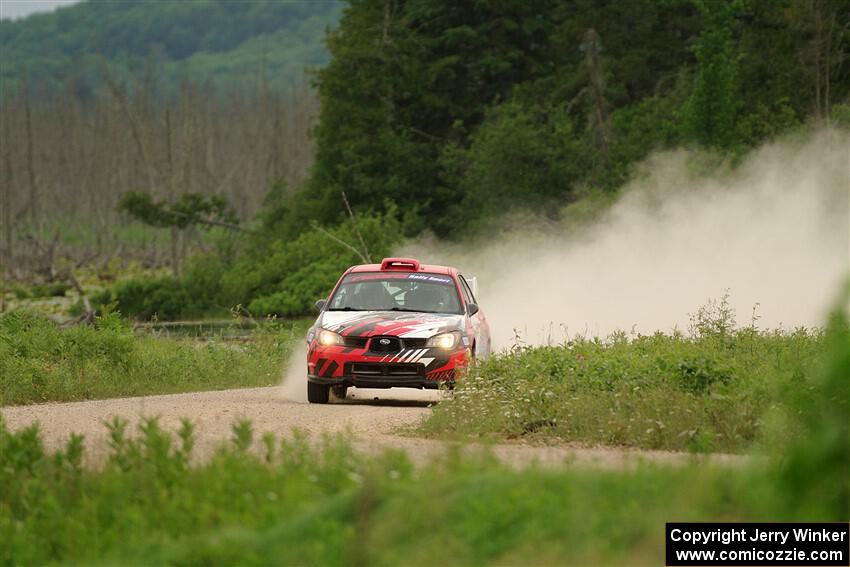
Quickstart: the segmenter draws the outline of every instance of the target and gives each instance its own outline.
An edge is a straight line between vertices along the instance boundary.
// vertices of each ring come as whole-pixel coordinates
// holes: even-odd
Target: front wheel
[[[307,397],[309,402],[312,403],[327,404],[329,400],[330,386],[308,382],[307,385]]]

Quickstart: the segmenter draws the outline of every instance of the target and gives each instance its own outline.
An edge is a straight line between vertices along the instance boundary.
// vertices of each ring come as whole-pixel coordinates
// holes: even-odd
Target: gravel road
[[[180,426],[180,417],[188,417],[195,423],[197,435],[195,454],[197,459],[204,459],[218,445],[231,437],[231,425],[237,418],[251,419],[257,440],[266,431],[288,436],[295,427],[314,437],[324,432],[351,431],[358,448],[369,452],[392,448],[406,449],[415,463],[421,463],[446,449],[447,442],[418,438],[402,431],[417,424],[428,415],[430,406],[440,401],[440,392],[403,389],[376,390],[350,389],[347,399],[326,405],[314,405],[286,400],[280,387],[268,387],[65,403],[52,403],[24,406],[7,406],[0,409],[7,426],[16,430],[37,421],[40,425],[46,446],[51,449],[63,446],[72,431],[86,436],[87,461],[92,464],[100,463],[107,450],[107,430],[102,423],[116,415],[128,420],[133,431],[142,417],[159,415],[161,426],[173,432]],[[632,466],[643,460],[673,464],[683,463],[697,457],[679,453],[613,448],[593,448],[576,445],[537,446],[519,443],[487,445],[503,461],[513,466],[525,466],[534,462],[544,466],[556,466],[566,462],[613,468]],[[738,463],[741,458],[727,455],[712,455],[710,460],[722,463]],[[466,445],[468,451],[481,450],[481,445]]]

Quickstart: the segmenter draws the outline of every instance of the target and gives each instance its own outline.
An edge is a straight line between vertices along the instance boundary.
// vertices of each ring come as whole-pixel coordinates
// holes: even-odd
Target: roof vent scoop
[[[420,263],[417,259],[403,258],[387,258],[383,259],[380,267],[381,271],[393,270],[406,271],[419,271],[421,268]]]

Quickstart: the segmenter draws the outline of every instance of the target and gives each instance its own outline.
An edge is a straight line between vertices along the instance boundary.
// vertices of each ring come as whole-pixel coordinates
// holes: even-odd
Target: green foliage
[[[730,147],[735,140],[734,136],[737,111],[736,95],[738,91],[737,82],[737,58],[732,39],[736,2],[717,2],[700,0],[696,2],[703,19],[703,28],[694,50],[698,62],[694,88],[687,107],[686,118],[691,132],[697,141],[707,146]]]
[[[825,492],[808,499],[789,493],[781,471],[789,469],[781,452],[773,462],[758,460],[723,466],[697,462],[674,467],[643,465],[621,468],[556,467],[519,469],[503,465],[491,456],[452,450],[417,468],[403,451],[370,456],[355,452],[349,437],[324,435],[316,444],[297,431],[287,439],[268,434],[256,440],[250,422],[235,422],[231,442],[193,466],[194,426],[184,419],[174,437],[153,418],[140,421],[137,435],[130,436],[127,423],[117,418],[107,424],[111,446],[102,467],[83,467],[84,443],[73,435],[64,449],[45,451],[37,426],[10,432],[0,417],[0,534],[4,534],[0,562],[12,564],[78,563],[130,563],[140,557],[153,564],[251,564],[396,565],[400,563],[454,565],[501,564],[657,564],[663,560],[663,525],[672,515],[684,521],[841,521],[848,511],[832,507],[841,501]],[[817,466],[816,473],[794,479],[802,486],[835,488],[847,483],[846,468],[836,460],[824,461],[792,452],[791,465]],[[807,430],[805,442],[831,438],[842,431],[832,427]],[[836,417],[842,406],[832,403]]]
[[[804,393],[813,377],[812,369],[823,350],[823,338],[819,331],[760,331],[752,327],[736,329],[733,314],[724,298],[705,307],[694,315],[691,335],[657,333],[651,336],[615,334],[604,340],[578,337],[559,346],[517,349],[479,362],[455,388],[453,399],[436,407],[424,429],[433,434],[456,434],[472,436],[550,437],[587,442],[681,450],[742,451],[767,440],[766,421],[792,392]],[[789,420],[785,435],[792,435],[801,425]]]
[[[65,296],[66,292],[71,289],[71,285],[65,282],[54,282],[45,284],[32,286],[31,290],[31,297],[35,298],[50,297],[61,297]]]
[[[322,107],[314,132],[316,159],[308,179],[299,187],[275,186],[260,220],[263,234],[238,251],[262,259],[311,231],[313,223],[336,228],[348,217],[339,197],[344,190],[356,212],[382,214],[395,207],[403,235],[412,236],[428,228],[440,237],[463,238],[469,231],[486,229],[505,208],[517,204],[553,216],[590,189],[613,191],[629,178],[633,166],[654,150],[695,142],[736,157],[767,139],[803,125],[812,115],[844,125],[850,83],[841,49],[850,39],[850,31],[838,26],[828,38],[816,22],[847,22],[850,8],[839,2],[650,0],[619,2],[534,0],[527,2],[420,0],[390,3],[351,0],[325,41],[332,60],[313,75]],[[224,0],[205,0],[184,5],[142,2],[83,3],[20,22],[0,22],[0,42],[10,85],[32,69],[33,89],[68,78],[68,87],[96,97],[99,80],[92,67],[93,53],[105,54],[119,83],[131,75],[139,76],[137,95],[154,102],[166,87],[156,77],[162,69],[172,87],[176,77],[205,84],[225,75],[232,87],[264,89],[290,80],[280,66],[296,61],[325,62],[315,49],[325,28],[342,12],[338,3],[253,2],[239,8]],[[198,208],[223,219],[223,204],[199,200],[167,206],[141,194],[129,194],[124,202],[134,215],[158,226],[198,223]],[[218,283],[213,304],[249,303],[282,290],[260,293]],[[289,312],[303,307],[302,298],[279,297],[257,303],[260,311]],[[223,275],[233,267],[233,258],[220,258],[214,270]],[[591,51],[587,37],[599,37]]]
[[[359,215],[354,222],[350,218],[338,226],[327,229],[334,239],[316,229],[304,233],[291,242],[275,241],[267,258],[254,260],[249,263],[237,264],[236,269],[224,275],[222,284],[234,298],[239,297],[252,314],[290,316],[309,313],[317,299],[327,296],[343,271],[353,264],[364,263],[358,254],[339,243],[337,239],[359,248],[359,235],[363,237],[373,262],[379,262],[399,243],[403,232],[394,207],[390,206],[384,215]]]
[[[846,520],[850,514],[850,389],[847,384],[850,373],[850,333],[847,315],[848,304],[846,294],[840,308],[832,314],[823,340],[828,354],[814,380],[808,383],[808,389],[799,393],[792,406],[803,425],[804,432],[791,447],[788,459],[781,468],[781,485],[787,496],[787,508],[805,509],[806,502],[816,502],[830,520],[838,522]]]
[[[680,125],[689,89],[687,74],[682,73],[676,79],[674,88],[668,93],[648,96],[636,103],[618,108],[610,114],[614,137],[611,147],[611,160],[607,178],[605,182],[607,187],[615,187],[628,180],[630,166],[639,162],[648,156],[651,152],[672,148],[680,144],[688,138]]]
[[[99,317],[93,326],[83,325],[62,329],[46,318],[24,312],[13,312],[0,317],[0,405],[20,404],[56,400],[73,400],[218,389],[231,387],[269,385],[278,381],[281,361],[288,355],[295,340],[304,331],[302,323],[274,326],[254,335],[251,341],[236,348],[213,341],[199,346],[188,341],[134,337],[132,329],[115,313]]]
[[[48,93],[67,83],[85,96],[92,95],[103,83],[98,69],[99,57],[105,57],[113,71],[121,77],[147,70],[162,72],[159,88],[175,91],[183,79],[193,79],[207,84],[238,88],[257,83],[260,76],[274,86],[286,87],[303,81],[304,67],[324,65],[328,57],[322,42],[325,29],[337,21],[342,6],[335,2],[256,2],[237,4],[224,0],[208,0],[186,3],[93,0],[65,7],[49,14],[38,14],[19,21],[0,20],[0,82],[9,87],[29,81],[34,92]]]
[[[344,188],[356,209],[380,208],[392,202],[405,212],[404,227],[408,235],[428,228],[441,237],[459,238],[466,231],[487,227],[505,202],[557,214],[557,205],[571,202],[587,186],[613,190],[627,180],[632,166],[654,150],[695,142],[734,155],[800,125],[812,111],[816,77],[799,62],[812,56],[812,44],[814,9],[841,22],[849,15],[838,3],[809,8],[795,2],[697,2],[689,0],[610,2],[583,0],[506,3],[486,1],[467,4],[437,0],[411,0],[386,9],[380,3],[353,1],[327,40],[333,60],[315,76],[323,108],[316,129],[316,162],[308,182],[298,190],[284,214],[287,238],[294,238],[313,221],[339,223],[344,214],[335,204]],[[832,102],[845,101],[850,89],[846,74],[829,70]],[[589,59],[586,40],[591,30],[598,39],[598,59]]]
[[[580,164],[588,156],[587,145],[575,135],[573,121],[564,107],[529,107],[512,100],[493,108],[471,139],[471,145],[467,151],[457,146],[449,146],[444,151],[444,164],[459,171],[457,175],[464,199],[461,217],[456,220],[461,223],[469,219],[493,218],[507,208],[526,207],[536,212],[557,211],[573,197],[572,192],[577,181],[585,176]]]
[[[838,104],[832,107],[832,120],[836,127],[850,130],[850,103],[846,103],[844,104]]]
[[[211,254],[194,258],[181,278],[166,276],[154,279],[140,278],[121,282],[94,299],[95,306],[110,305],[128,317],[145,320],[155,317],[160,321],[224,313],[238,306],[254,316],[277,315],[287,317],[310,314],[316,300],[327,295],[343,271],[354,264],[363,263],[361,256],[339,241],[360,250],[362,238],[373,261],[380,261],[400,242],[403,230],[394,207],[389,205],[385,214],[361,214],[338,225],[321,230],[317,227],[291,240],[279,239],[274,233],[276,224],[270,222],[261,234],[255,236],[245,253],[232,256]]]
[[[544,15],[552,11],[552,0],[517,3],[480,2],[472,4],[422,0],[404,3],[386,13],[381,3],[356,1],[345,11],[340,27],[329,35],[328,46],[334,59],[316,75],[323,109],[316,129],[317,159],[310,181],[298,194],[291,222],[304,226],[305,219],[333,222],[342,218],[334,204],[343,188],[356,208],[381,207],[385,201],[411,213],[410,225],[415,231],[427,226],[444,235],[458,229],[447,213],[461,204],[454,180],[442,180],[438,158],[443,147],[452,142],[464,144],[483,118],[488,105],[509,94],[514,84],[540,74],[546,67],[552,23]]]
[[[146,320],[156,317],[161,320],[167,320],[203,314],[207,306],[203,301],[203,297],[191,296],[183,282],[171,276],[164,276],[156,279],[141,278],[127,280],[100,294],[94,298],[93,303],[97,307],[109,305],[122,314],[139,319]]]
[[[225,198],[217,195],[205,195],[197,193],[183,193],[173,202],[161,200],[157,201],[149,193],[140,191],[131,191],[124,194],[119,201],[118,209],[128,214],[133,218],[145,224],[156,227],[167,227],[186,228],[192,226],[198,226],[207,228],[216,223],[236,223],[236,214]]]
[[[73,434],[64,448],[47,452],[36,425],[11,432],[0,416],[0,560],[3,564],[87,563],[130,563],[139,557],[156,564],[351,564],[353,555],[362,564],[587,564],[658,563],[663,560],[662,526],[672,515],[684,521],[843,521],[850,510],[850,417],[846,379],[850,370],[849,336],[846,306],[834,314],[821,342],[828,356],[815,359],[804,352],[800,364],[805,371],[778,401],[797,428],[793,436],[775,438],[770,456],[723,466],[697,461],[673,467],[646,464],[622,468],[555,467],[518,469],[500,463],[490,455],[452,449],[417,468],[402,451],[369,456],[356,452],[347,436],[323,436],[316,444],[298,431],[282,439],[268,432],[258,440],[249,421],[234,422],[230,443],[199,459],[194,452],[195,426],[185,418],[172,435],[154,418],[140,420],[137,435],[130,435],[127,422],[117,418],[107,423],[109,451],[100,461],[87,461],[82,437]],[[757,360],[759,346],[780,346],[753,329],[733,330],[732,351],[749,348]],[[540,349],[513,356],[542,371],[548,364],[553,379],[562,372],[552,365],[559,359]],[[26,315],[1,320],[6,333],[34,323]],[[774,354],[781,367],[801,357],[779,347]],[[718,337],[693,335],[692,340],[715,341]],[[603,396],[611,390],[601,388],[594,395]],[[623,336],[613,342],[628,346]],[[537,401],[513,404],[514,409]]]

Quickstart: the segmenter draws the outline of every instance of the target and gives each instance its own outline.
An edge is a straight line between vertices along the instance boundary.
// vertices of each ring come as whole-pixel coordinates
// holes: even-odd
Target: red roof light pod
[[[420,263],[418,260],[409,258],[387,258],[383,259],[380,267],[381,271],[390,270],[413,271],[420,271],[421,269]]]

